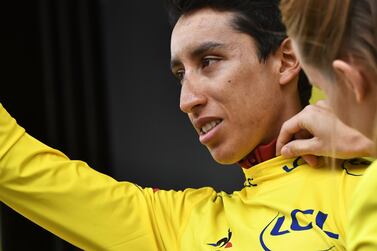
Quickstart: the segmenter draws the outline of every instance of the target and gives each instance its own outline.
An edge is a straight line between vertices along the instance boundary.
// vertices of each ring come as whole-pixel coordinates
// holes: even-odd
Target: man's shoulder
[[[298,158],[291,163],[295,166],[307,166],[308,171],[312,171],[316,172],[318,171],[324,173],[334,173],[345,174],[351,176],[357,177],[359,176],[363,176],[367,169],[372,164],[371,160],[364,158],[341,159],[322,158],[319,165],[316,167],[312,167],[307,164],[302,158]]]
[[[371,164],[368,167],[364,175],[363,181],[361,182],[360,187],[364,187],[361,189],[365,191],[368,190],[374,191],[377,186],[376,178],[377,176],[377,160],[375,160],[373,161],[368,159],[368,160]]]
[[[337,162],[339,162],[339,166],[347,175],[356,177],[363,176],[366,171],[368,168],[372,163],[370,160],[363,158],[352,158],[354,159],[341,160]]]
[[[362,158],[356,158],[343,160],[339,159],[322,158],[320,162],[321,164],[316,167],[312,167],[308,165],[302,157],[297,157],[296,159],[292,159],[286,162],[282,168],[285,172],[289,173],[297,169],[305,173],[310,173],[314,175],[316,174],[321,175],[332,175],[330,176],[338,175],[356,177],[360,177],[364,175],[364,173],[370,168],[368,168],[372,163],[371,159]]]

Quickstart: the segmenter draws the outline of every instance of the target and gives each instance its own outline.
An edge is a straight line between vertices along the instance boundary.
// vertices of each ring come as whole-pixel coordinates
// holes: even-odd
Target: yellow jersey
[[[345,250],[345,231],[347,210],[351,202],[351,196],[368,162],[359,159],[343,161],[331,169],[327,166],[312,168],[305,164],[300,158],[287,160],[279,157],[264,162],[244,170],[245,176],[244,188],[231,194],[215,191],[211,188],[189,189],[182,191],[166,191],[143,188],[128,182],[119,182],[90,168],[86,163],[69,159],[62,153],[43,144],[26,133],[0,104],[0,200],[21,214],[62,238],[84,250],[190,251],[213,251],[224,250],[235,251],[258,250]]]
[[[377,250],[377,194],[376,196],[377,188],[377,161],[374,161],[373,163],[366,173],[355,192],[353,203],[349,211],[350,214],[348,240],[348,250],[373,251]]]

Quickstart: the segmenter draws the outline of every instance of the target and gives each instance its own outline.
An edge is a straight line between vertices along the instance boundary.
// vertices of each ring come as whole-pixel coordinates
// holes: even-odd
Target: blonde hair
[[[337,59],[347,59],[359,64],[363,67],[375,77],[377,76],[377,0],[282,0],[280,5],[283,21],[287,28],[288,33],[297,43],[303,62],[312,65],[324,73],[329,77],[334,77],[332,62]]]

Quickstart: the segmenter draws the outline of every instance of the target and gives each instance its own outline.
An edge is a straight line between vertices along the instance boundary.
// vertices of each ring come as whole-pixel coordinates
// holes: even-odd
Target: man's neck
[[[268,144],[260,145],[258,146],[250,153],[244,158],[240,161],[238,162],[241,167],[245,169],[247,169],[262,162],[266,161],[275,157],[276,155],[276,139],[273,140],[273,141]]]
[[[288,104],[282,104],[280,113],[278,115],[274,120],[269,122],[274,126],[269,130],[269,135],[272,140],[268,140],[266,144],[262,143],[256,146],[253,151],[249,153],[249,154],[237,163],[242,167],[247,169],[262,162],[269,160],[276,157],[276,143],[281,127],[284,122],[288,120],[294,116],[302,110],[299,97],[295,93],[295,99],[290,97]]]

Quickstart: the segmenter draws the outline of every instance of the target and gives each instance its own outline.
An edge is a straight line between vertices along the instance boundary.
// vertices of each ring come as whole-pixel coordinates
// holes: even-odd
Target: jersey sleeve
[[[71,160],[62,153],[43,144],[27,134],[5,110],[0,104],[0,200],[18,212],[51,232],[84,250],[146,250],[150,251],[167,249],[176,250],[181,232],[193,206],[214,193],[212,189],[187,190],[179,192],[173,191],[160,191],[156,192],[149,188],[144,189],[134,184],[127,182],[119,182],[110,177],[93,170],[84,162]]]

